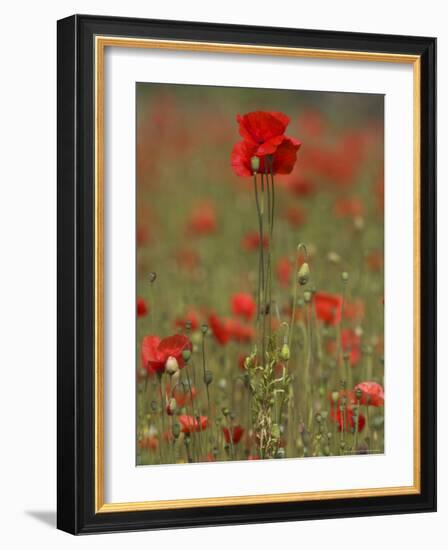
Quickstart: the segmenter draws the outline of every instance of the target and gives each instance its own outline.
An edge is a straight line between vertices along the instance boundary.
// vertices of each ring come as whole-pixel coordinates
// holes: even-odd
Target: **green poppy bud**
[[[258,157],[254,156],[251,159],[251,166],[253,173],[254,173],[258,172],[260,165],[260,160]]]
[[[282,349],[281,347],[280,358],[284,361],[288,361],[290,358],[290,349],[287,343],[283,344]]]
[[[188,362],[191,356],[191,351],[188,349],[184,349],[182,352],[183,361]]]
[[[359,388],[358,387],[355,391],[355,396],[357,400],[360,400],[362,397],[363,393],[361,389]]]
[[[310,272],[309,266],[307,262],[304,262],[300,268],[298,272],[298,278],[299,284],[303,286],[307,284],[309,280]]]
[[[309,291],[305,291],[304,294],[304,299],[305,303],[310,303],[312,298],[312,293]]]
[[[343,282],[347,282],[349,278],[349,276],[348,272],[344,271],[343,273],[342,271],[341,278]]]
[[[277,440],[278,439],[280,438],[280,429],[278,425],[279,424],[273,424],[271,430],[271,434],[273,438]]]
[[[204,335],[207,334],[208,330],[208,325],[204,323],[203,325],[202,323],[201,330]]]
[[[331,396],[333,403],[337,403],[337,402],[339,398],[339,392],[337,391],[333,391],[331,395]]]
[[[157,276],[156,272],[150,272],[149,275],[149,279],[150,283],[156,282],[155,281],[157,277]]]

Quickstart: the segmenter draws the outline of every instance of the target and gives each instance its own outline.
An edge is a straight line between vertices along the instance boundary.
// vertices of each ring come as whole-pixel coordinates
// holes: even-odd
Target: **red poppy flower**
[[[244,140],[234,145],[231,156],[231,163],[235,173],[239,176],[251,176],[253,172],[250,159],[255,156],[260,159],[259,173],[266,173],[270,171],[275,174],[289,174],[293,169],[297,156],[297,151],[301,145],[299,141],[283,135],[290,120],[284,113],[258,111],[236,116],[239,124],[239,132]],[[270,163],[265,162],[267,156],[271,157]]]
[[[260,460],[260,457],[257,455],[249,455],[247,458],[247,460]]]
[[[237,425],[239,426],[235,426],[230,429],[226,427],[223,427],[222,429],[225,441],[228,445],[232,441],[233,444],[238,444],[241,439],[244,433],[244,429],[241,426]]]
[[[245,141],[238,142],[234,146],[231,155],[231,165],[236,175],[241,176],[252,176],[253,173],[251,161],[252,157],[257,156],[260,160],[260,164],[258,170],[259,173],[267,173],[272,171],[273,174],[290,174],[297,159],[297,152],[301,144],[298,140],[282,136],[273,153],[264,153],[265,157],[256,152],[261,150],[262,146],[258,147]],[[272,167],[265,159],[267,154],[272,157]],[[271,148],[270,144],[266,150]]]
[[[343,351],[350,353],[350,364],[353,366],[359,362],[361,358],[361,339],[359,335],[354,331],[350,329],[344,329],[341,331],[341,335],[342,347]]]
[[[230,329],[228,325],[213,312],[208,319],[208,323],[213,334],[219,344],[224,345],[231,339],[232,334]]]
[[[237,293],[232,296],[231,301],[231,307],[234,314],[242,317],[249,321],[252,319],[256,311],[256,304],[254,299],[252,295],[247,293]]]
[[[314,300],[316,315],[318,319],[328,325],[336,325],[341,321],[342,305],[342,296],[321,292],[319,292],[314,295]]]
[[[381,252],[377,250],[371,252],[366,256],[366,260],[367,266],[370,271],[376,272],[380,271],[383,265],[383,256]]]
[[[196,235],[204,235],[212,233],[216,231],[217,227],[216,211],[214,205],[209,202],[203,202],[195,206],[188,221],[188,228],[190,232]]]
[[[330,414],[332,420],[338,424],[338,431],[342,431],[342,428],[344,424],[344,415],[345,417],[345,431],[351,431],[355,426],[354,412],[347,406],[344,414],[338,406],[337,410]],[[365,418],[363,414],[359,412],[358,425],[358,432],[362,431],[365,425]]]
[[[364,318],[365,310],[364,302],[360,299],[355,299],[354,301],[348,302],[344,304],[344,318],[351,321],[355,321],[359,322]]]
[[[279,137],[282,137],[291,119],[284,114],[279,112],[257,111],[248,113],[242,116],[237,114],[237,121],[239,124],[239,132],[241,136],[245,141],[254,145],[264,145],[265,147],[260,154],[271,154],[275,151],[274,147]]]
[[[186,327],[187,323],[190,325],[191,330],[197,330],[199,327],[199,313],[194,309],[189,309],[184,316],[176,319],[175,324],[176,327],[183,329]]]
[[[334,205],[334,214],[338,217],[355,217],[362,216],[364,212],[364,207],[363,202],[359,199],[355,197],[345,197],[337,200]]]
[[[341,332],[341,346],[343,351],[350,353],[350,362],[351,366],[355,366],[361,358],[361,338],[356,333],[356,332],[350,329],[343,329]],[[329,340],[326,347],[328,353],[335,353],[337,349],[337,344],[335,340]]]
[[[161,340],[158,336],[149,335],[144,338],[142,344],[141,352],[143,367],[149,372],[163,373],[167,359],[173,356],[177,361],[181,369],[185,364],[182,355],[184,349],[192,350],[192,345],[189,339],[183,335],[177,334]]]
[[[244,324],[236,319],[227,319],[225,323],[227,329],[230,333],[231,337],[236,341],[242,343],[247,342],[251,342],[255,337],[255,330],[253,326]]]
[[[151,451],[155,451],[158,447],[159,441],[157,437],[153,436],[149,437],[146,437],[142,438],[139,442],[139,447],[144,450]]]
[[[384,390],[380,384],[372,381],[367,381],[358,384],[355,386],[354,391],[358,389],[362,390],[362,395],[360,401],[360,403],[364,405],[375,406],[380,406],[384,405]]]
[[[208,418],[204,416],[200,416],[198,422],[198,419],[192,416],[188,415],[180,415],[178,418],[181,425],[181,431],[186,434],[194,432],[199,432],[205,430],[207,427],[208,422]]]
[[[137,298],[137,317],[142,317],[148,314],[149,309],[144,299],[142,298]]]
[[[165,391],[167,396],[173,397],[176,401],[177,407],[180,408],[184,407],[186,405],[191,405],[192,399],[194,400],[196,397],[198,392],[194,386],[191,386],[191,391],[187,385],[176,385],[172,390],[169,382],[165,387]]]
[[[249,233],[244,236],[242,240],[242,248],[247,251],[257,251],[260,246],[260,238],[259,233],[253,232],[254,233]],[[267,249],[269,245],[269,239],[267,235],[263,235],[263,249]]]
[[[346,421],[345,426],[345,431],[349,431],[355,427],[354,414],[352,408],[353,399],[352,398],[352,392],[340,391],[337,402],[334,401],[331,392],[328,396],[330,403],[330,418],[338,424],[338,431],[341,431],[344,423],[344,415],[341,410],[341,405],[342,399],[346,399],[345,410],[345,417]],[[359,412],[358,427],[359,433],[364,428],[365,422],[365,417]]]

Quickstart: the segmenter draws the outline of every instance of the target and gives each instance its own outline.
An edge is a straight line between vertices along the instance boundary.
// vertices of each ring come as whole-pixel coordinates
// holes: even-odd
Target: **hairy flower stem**
[[[357,411],[355,423],[354,443],[354,451],[357,452],[358,442],[359,423],[360,407],[360,401],[361,400],[357,399]]]
[[[260,202],[257,180],[257,174],[254,172],[254,187],[256,204],[258,217],[259,231],[259,260],[260,269],[258,285],[258,299],[259,305],[257,318],[258,318],[259,328],[263,326],[266,306],[265,305],[265,299],[263,290],[264,288],[264,281],[265,277],[264,272],[264,249],[263,214],[263,208]],[[262,334],[261,341],[262,359],[262,363],[264,367],[265,361],[264,334],[259,330]],[[263,175],[261,175],[261,186],[263,191]]]
[[[159,443],[160,453],[161,463],[163,458],[162,453],[162,448],[163,440],[165,433],[165,408],[163,396],[162,381],[162,374],[158,374],[159,388],[160,401],[161,409],[161,422],[162,432],[160,435],[160,439]]]
[[[188,370],[186,369],[185,368],[186,373],[188,388],[189,388],[191,407],[192,415],[195,420],[196,417],[195,410],[193,402],[193,395],[191,381]],[[199,451],[196,444],[196,438],[192,436],[193,446],[193,452],[196,456],[197,461],[199,461]]]
[[[211,409],[210,402],[209,383],[207,383],[206,378],[206,369],[205,348],[205,334],[203,334],[202,337],[202,360],[204,383],[206,387],[207,401],[207,406],[209,422],[211,419]]]

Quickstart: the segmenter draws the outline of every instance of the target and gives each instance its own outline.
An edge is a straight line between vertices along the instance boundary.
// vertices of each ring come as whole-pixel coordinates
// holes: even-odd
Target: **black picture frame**
[[[256,523],[436,511],[436,42],[435,38],[200,23],[77,15],[58,21],[58,88],[57,92],[58,138],[58,268],[58,353],[57,414],[58,456],[57,527],[74,534],[150,529]],[[94,200],[94,65],[93,44],[96,35],[199,41],[223,43],[419,55],[421,60],[421,186],[420,190],[421,242],[421,313],[420,324],[421,346],[421,449],[421,490],[419,494],[225,506],[165,510],[95,513],[94,364]]]

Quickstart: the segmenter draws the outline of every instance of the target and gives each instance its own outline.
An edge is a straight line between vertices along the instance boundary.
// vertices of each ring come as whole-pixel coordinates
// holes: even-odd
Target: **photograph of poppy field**
[[[360,455],[384,452],[384,99],[382,95],[141,83],[136,84],[136,244],[136,465],[148,465]]]

